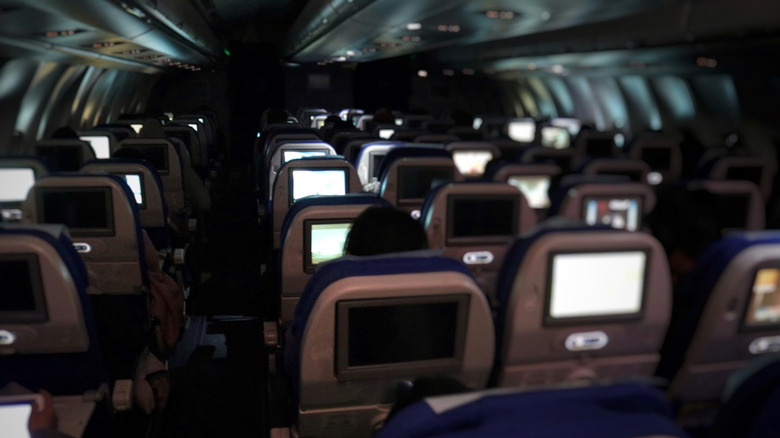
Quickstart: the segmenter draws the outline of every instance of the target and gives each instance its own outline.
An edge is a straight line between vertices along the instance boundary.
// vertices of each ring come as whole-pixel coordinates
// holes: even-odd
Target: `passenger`
[[[700,254],[712,243],[722,236],[723,224],[719,217],[716,197],[705,190],[689,190],[685,185],[674,185],[658,191],[656,206],[648,218],[648,224],[653,234],[663,246],[667,255],[674,286],[679,282],[680,278],[692,270]]]
[[[67,126],[63,126],[54,131],[51,136],[52,139],[74,139],[78,141],[79,137],[76,131],[71,128]]]
[[[270,108],[263,113],[261,117],[261,130],[265,130],[268,126],[276,124],[283,124],[287,122],[289,115],[284,109],[280,108]]]
[[[376,110],[372,121],[374,126],[383,125],[391,125],[395,124],[395,118],[389,108],[383,107]]]
[[[402,389],[399,394],[385,421],[385,423],[391,420],[394,416],[405,408],[425,398],[439,396],[469,392],[472,391],[457,380],[449,377],[439,376],[441,377],[424,377],[416,379],[413,383],[411,387]]]
[[[361,256],[366,256],[397,252],[420,250],[428,248],[428,241],[424,230],[420,223],[412,218],[407,214],[394,208],[376,207],[370,207],[356,218],[346,239],[344,248],[346,254]]]

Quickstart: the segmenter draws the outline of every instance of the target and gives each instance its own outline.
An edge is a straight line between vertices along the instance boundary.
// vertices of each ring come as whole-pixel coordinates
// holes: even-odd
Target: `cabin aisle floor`
[[[268,435],[267,400],[267,362],[263,340],[263,316],[267,301],[262,294],[270,289],[263,287],[261,265],[267,258],[267,242],[263,242],[257,220],[256,206],[246,163],[228,162],[212,192],[212,213],[208,226],[208,240],[198,252],[198,266],[205,273],[201,287],[193,289],[188,304],[188,313],[192,316],[191,327],[196,334],[185,340],[183,366],[171,365],[172,390],[157,436],[181,438],[249,436],[262,437]],[[186,354],[191,351],[188,361]]]

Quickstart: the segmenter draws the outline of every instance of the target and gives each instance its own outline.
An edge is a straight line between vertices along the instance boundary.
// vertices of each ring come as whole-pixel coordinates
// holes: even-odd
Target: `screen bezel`
[[[398,206],[415,206],[420,204],[424,201],[425,197],[419,198],[402,198],[401,195],[405,186],[401,176],[404,171],[412,168],[417,169],[430,170],[436,168],[448,170],[450,174],[446,181],[449,182],[454,181],[456,168],[453,163],[450,167],[450,165],[417,165],[405,164],[403,165],[399,165],[396,170],[397,177],[396,192],[396,201]],[[429,187],[428,192],[433,189],[433,187]],[[430,182],[433,183],[434,179]]]
[[[446,246],[466,246],[473,245],[480,246],[498,244],[502,245],[506,244],[516,236],[520,220],[520,200],[517,195],[507,194],[484,195],[470,194],[451,194],[447,196],[447,218],[445,238]],[[459,201],[469,201],[467,200],[490,201],[502,201],[506,200],[511,201],[513,206],[512,231],[510,234],[489,236],[453,236],[456,217],[455,212],[455,203]]]
[[[359,380],[380,378],[382,379],[435,373],[440,374],[445,374],[458,372],[462,366],[464,354],[470,302],[471,296],[466,293],[454,293],[445,295],[413,296],[387,298],[344,300],[336,302],[336,321],[334,346],[335,372],[338,380]],[[442,303],[457,303],[457,309],[454,357],[448,358],[375,365],[348,367],[349,356],[349,310],[353,308],[393,306],[423,304],[439,304]]]
[[[632,199],[636,198],[638,202],[638,223],[635,231],[630,231],[626,228],[621,229],[615,228],[610,224],[609,226],[614,229],[632,232],[641,231],[644,224],[644,195],[617,195],[613,196],[607,195],[587,195],[582,197],[581,202],[581,219],[587,224],[586,215],[588,203],[592,200],[599,201],[599,200]],[[598,223],[592,224],[588,224],[590,226],[602,225]]]
[[[643,320],[645,314],[647,303],[647,292],[649,280],[648,274],[650,265],[650,258],[651,254],[649,248],[643,247],[624,249],[586,251],[580,250],[571,250],[553,251],[548,254],[545,278],[545,298],[543,318],[543,326],[548,327],[559,327],[583,325],[598,324],[605,324],[629,321]],[[556,255],[588,254],[629,253],[634,253],[641,252],[645,254],[645,262],[639,311],[634,313],[626,314],[601,315],[555,318],[550,315],[552,300],[553,261]]]
[[[780,321],[770,324],[748,325],[747,320],[748,312],[750,308],[754,293],[752,289],[753,289],[758,272],[763,269],[780,269],[780,262],[770,262],[762,263],[753,270],[751,278],[752,280],[748,286],[748,298],[745,302],[741,317],[738,333],[752,333],[770,331],[777,331],[780,327]]]
[[[342,224],[349,223],[350,225],[354,224],[355,218],[335,218],[331,219],[310,219],[304,220],[304,224],[303,267],[304,272],[310,274],[314,273],[319,265],[312,262],[311,249],[311,241],[312,225],[332,224]]]
[[[113,205],[113,195],[111,187],[35,187],[36,206],[39,223],[46,223],[42,222],[45,216],[44,193],[62,193],[85,192],[102,192],[106,197],[106,215],[109,229],[73,228],[67,227],[72,237],[112,237],[116,235],[116,228]]]
[[[147,196],[145,182],[144,174],[141,172],[112,172],[111,175],[116,175],[122,177],[123,181],[129,186],[126,182],[125,175],[135,175],[139,176],[140,180],[141,189],[142,203],[137,203],[139,209],[143,210],[147,208]],[[136,199],[133,195],[133,201]],[[130,189],[131,194],[133,189]]]
[[[35,324],[44,323],[49,320],[48,311],[46,304],[45,293],[41,273],[40,262],[37,254],[31,253],[25,253],[21,254],[0,254],[0,262],[5,261],[22,261],[27,262],[31,283],[33,298],[35,305],[35,310],[19,311],[4,311],[0,310],[0,324],[6,325],[19,324]]]
[[[317,167],[311,168],[303,167],[289,168],[288,175],[288,183],[287,187],[288,193],[288,200],[290,207],[295,203],[294,194],[294,175],[295,171],[341,171],[344,175],[345,194],[350,193],[350,186],[349,173],[346,168],[340,167]],[[338,195],[327,195],[330,196],[340,196]]]

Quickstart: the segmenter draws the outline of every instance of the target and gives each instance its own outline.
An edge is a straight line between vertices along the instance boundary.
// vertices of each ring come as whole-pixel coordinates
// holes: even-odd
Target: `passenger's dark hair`
[[[428,244],[425,232],[419,222],[413,219],[408,214],[392,208],[380,207],[370,207],[358,216],[353,224],[345,242],[345,250],[347,254],[362,256],[426,249]]]
[[[64,126],[57,129],[51,136],[52,139],[79,139],[77,132],[68,126]]]
[[[685,185],[674,185],[658,190],[657,195],[657,202],[652,214],[648,216],[647,222],[653,234],[663,246],[668,255],[677,250],[695,259],[712,243],[722,236],[723,225],[717,206],[718,201],[716,196],[704,189],[689,190]]]
[[[373,122],[375,125],[388,124],[395,124],[395,118],[389,108],[384,107],[377,109],[374,113],[373,118]]]
[[[274,124],[279,124],[286,123],[288,118],[288,113],[284,109],[280,108],[269,108],[265,114],[265,118],[266,126]]]
[[[410,388],[400,392],[395,403],[391,409],[385,422],[389,421],[399,412],[405,408],[425,398],[430,397],[447,395],[467,392],[470,390],[459,381],[449,377],[429,377],[419,378],[415,380]]]

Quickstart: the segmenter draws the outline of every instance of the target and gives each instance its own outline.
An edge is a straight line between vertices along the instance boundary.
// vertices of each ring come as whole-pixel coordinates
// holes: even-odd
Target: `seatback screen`
[[[110,188],[53,188],[47,187],[38,189],[37,198],[38,206],[39,222],[45,223],[64,224],[68,227],[73,237],[103,236],[114,236],[113,208]]]
[[[110,142],[108,136],[80,136],[80,140],[88,142],[93,150],[96,158],[99,159],[106,159],[110,158]]]
[[[328,220],[321,222],[306,221],[305,226],[306,234],[305,238],[307,243],[308,252],[305,259],[304,270],[311,273],[318,264],[340,257],[344,255],[344,245],[348,234],[352,225],[351,221]]]
[[[508,177],[508,183],[518,188],[522,192],[526,199],[529,206],[534,209],[542,209],[549,208],[550,204],[549,192],[550,182],[550,177],[545,175],[517,175]]]
[[[530,143],[534,141],[536,132],[536,126],[534,120],[523,120],[521,121],[513,121],[508,123],[507,130],[507,134],[509,138],[517,142],[526,143]]]
[[[565,149],[570,147],[570,140],[571,136],[569,132],[566,128],[553,126],[546,126],[541,128],[541,132],[540,141],[542,146],[557,149]]]
[[[551,255],[548,277],[548,306],[547,317],[548,321],[578,318],[593,318],[637,315],[641,312],[643,299],[647,254],[643,251],[561,253]]]
[[[0,400],[0,422],[3,426],[3,438],[27,438],[31,437],[28,427],[29,420],[34,406],[33,402],[23,403],[2,403]]]
[[[81,147],[76,145],[70,146],[61,145],[63,146],[35,146],[36,155],[41,156],[45,161],[50,171],[55,172],[68,172],[66,171],[76,172],[80,169],[83,159]]]
[[[492,152],[484,150],[475,150],[473,151],[454,151],[452,155],[455,164],[461,174],[467,176],[480,176],[484,174],[487,163],[494,158]]]
[[[398,202],[407,201],[420,202],[431,188],[440,183],[451,181],[454,175],[454,168],[449,166],[398,166]]]
[[[634,196],[632,197],[584,197],[582,201],[583,209],[583,218],[588,225],[607,225],[613,228],[630,231],[636,231],[640,229],[642,224],[642,196]]]
[[[0,203],[5,202],[21,202],[26,199],[28,191],[35,183],[35,174],[33,169],[27,168],[0,168]]]
[[[671,168],[672,154],[672,150],[669,148],[642,148],[640,156],[641,160],[647,163],[653,171],[667,171]]]
[[[448,201],[448,238],[512,236],[517,228],[519,206],[517,197],[507,196],[449,196]]]
[[[158,145],[154,144],[133,144],[131,145],[123,146],[122,149],[130,149],[138,151],[141,155],[143,159],[147,160],[160,175],[169,175],[169,152],[167,143]]]
[[[458,302],[441,303],[394,305],[356,307],[348,309],[348,367],[355,367],[413,362],[451,358],[455,357],[458,314]]]
[[[745,327],[774,327],[780,325],[780,268],[776,267],[760,268],[756,273],[752,286],[751,295],[744,320]]]
[[[0,294],[0,323],[28,323],[43,322],[47,319],[40,270],[37,256],[33,254],[16,254],[12,255],[0,255],[0,286],[3,290]]]
[[[291,180],[290,203],[307,196],[318,195],[346,195],[347,181],[346,170],[340,169],[319,169],[313,170],[295,169],[291,171]]]

